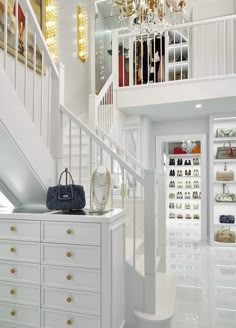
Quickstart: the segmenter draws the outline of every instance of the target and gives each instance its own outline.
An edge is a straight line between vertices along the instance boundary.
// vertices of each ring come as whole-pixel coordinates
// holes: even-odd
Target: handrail
[[[124,148],[115,141],[106,133],[101,129],[98,126],[96,129],[98,133],[98,135],[102,135],[104,137],[113,145],[121,152],[126,156],[128,157],[128,161],[129,160],[136,166],[140,168],[142,172],[143,172],[145,168],[144,167],[141,163],[137,161],[135,157],[134,157]]]
[[[78,126],[88,135],[104,150],[110,155],[129,173],[140,183],[143,185],[144,183],[144,178],[141,176],[131,167],[118,155],[108,146],[103,142],[101,138],[100,138],[91,130],[83,123],[72,113],[64,106],[60,104],[60,111],[64,113],[68,118]]]
[[[96,102],[98,106],[104,97],[109,87],[113,81],[113,74],[111,74],[102,88],[97,96],[96,101]]]
[[[51,68],[52,76],[55,80],[59,78],[59,73],[57,68],[49,52],[44,36],[38,22],[34,12],[31,5],[30,0],[18,0],[23,10],[23,12],[27,12],[28,14],[28,19],[33,25],[34,26],[38,45],[44,49],[44,60]]]
[[[208,24],[221,21],[225,21],[229,20],[236,19],[236,15],[235,14],[233,15],[229,15],[221,17],[212,18],[205,20],[200,20],[192,22],[179,24],[174,25],[163,28],[163,32],[173,30],[195,26],[206,24]],[[141,34],[138,32],[132,32],[130,33],[126,33],[118,34],[118,37],[124,38],[127,37],[136,36]]]

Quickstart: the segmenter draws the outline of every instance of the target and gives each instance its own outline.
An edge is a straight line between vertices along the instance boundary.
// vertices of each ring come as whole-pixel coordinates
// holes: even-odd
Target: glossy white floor
[[[198,232],[197,225],[195,227],[172,226],[167,231],[167,271],[176,272],[177,284],[176,313],[173,319],[172,328],[194,328],[198,327],[217,328],[236,328],[236,248],[232,247],[214,247],[205,245],[198,241]]]

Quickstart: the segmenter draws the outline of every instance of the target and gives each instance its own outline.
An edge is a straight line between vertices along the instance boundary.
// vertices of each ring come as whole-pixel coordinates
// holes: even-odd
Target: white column
[[[145,274],[145,313],[155,314],[156,293],[155,289],[156,283],[156,219],[156,173],[154,169],[149,169],[144,171],[144,240]]]

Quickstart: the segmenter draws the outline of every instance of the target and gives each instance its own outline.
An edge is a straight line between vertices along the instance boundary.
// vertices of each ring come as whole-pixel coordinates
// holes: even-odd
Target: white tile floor
[[[192,241],[191,238],[184,238],[179,236],[179,230],[171,229],[171,234],[169,230],[167,245],[167,271],[176,272],[177,284],[176,312],[172,324],[172,328],[194,328],[198,327],[211,328],[236,328],[236,247],[214,247],[202,244],[196,240]],[[184,231],[184,235],[189,233]],[[174,231],[177,234],[173,235]]]

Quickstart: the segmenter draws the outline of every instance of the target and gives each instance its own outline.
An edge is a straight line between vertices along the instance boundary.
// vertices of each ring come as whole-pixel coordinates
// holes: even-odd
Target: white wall
[[[193,134],[195,133],[198,134],[204,133],[208,134],[209,127],[208,126],[208,121],[207,119],[205,120],[186,120],[152,123],[152,128],[150,134],[151,134],[150,139],[151,137],[151,150],[149,153],[149,161],[150,167],[155,168],[156,166],[156,137],[160,136],[169,135]]]
[[[90,68],[89,61],[82,63],[78,57],[77,50],[77,5],[84,7],[89,9],[89,0],[78,0],[80,1],[72,0],[68,1],[62,0],[58,0],[59,10],[59,29],[60,35],[59,39],[60,51],[60,60],[65,66],[65,106],[76,115],[83,113],[88,111],[88,100],[90,84]],[[88,12],[89,20],[91,17]]]
[[[197,20],[201,20],[210,18],[224,16],[232,14],[235,12],[235,0],[222,0],[224,1],[216,0],[198,0],[196,5],[193,9],[192,18],[195,22]]]

